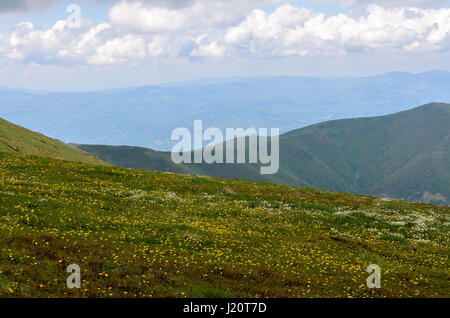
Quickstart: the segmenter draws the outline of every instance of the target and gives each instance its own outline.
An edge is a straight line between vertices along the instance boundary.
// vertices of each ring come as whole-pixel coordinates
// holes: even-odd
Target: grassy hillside
[[[98,166],[65,161],[0,153],[0,297],[219,297],[449,297],[449,208],[413,203],[240,180],[228,180]],[[66,289],[66,269],[69,264],[78,264],[82,271],[82,289]],[[377,264],[381,266],[382,289],[367,289],[368,264]]]
[[[433,103],[388,116],[335,121],[320,124],[288,133],[283,136],[282,149],[291,155],[286,157],[284,165],[287,169],[279,174],[280,180],[287,181],[291,175],[299,175],[311,185],[338,191],[385,196],[417,201],[426,201],[438,204],[450,204],[450,105]],[[303,166],[302,162],[308,162],[310,166]],[[427,193],[434,195],[432,199]]]
[[[166,152],[161,152],[146,148],[141,147],[123,146],[86,145],[82,145],[74,144],[73,146],[85,152],[95,155],[105,161],[113,164],[116,166],[130,168],[144,168],[142,165],[146,165],[144,169],[166,172],[186,173],[186,171],[195,172],[190,170],[188,166],[173,164],[170,153]]]
[[[109,163],[119,167],[138,169],[142,169],[165,172],[172,172],[186,174],[201,175],[225,178],[239,178],[273,182],[278,183],[278,178],[269,176],[261,176],[259,173],[259,166],[255,164],[238,164],[234,165],[212,164],[205,165],[199,164],[174,164],[171,158],[170,152],[161,152],[146,148],[141,147],[123,146],[89,145],[75,145],[78,149],[94,155]]]
[[[133,151],[133,157],[128,152],[133,148],[94,146],[80,146],[81,149],[96,155],[108,162],[124,167],[169,171],[208,175],[218,177],[243,178],[347,192],[388,197],[446,205],[450,205],[450,104],[433,103],[402,112],[387,116],[331,121],[292,131],[280,136],[280,171],[274,176],[261,176],[258,165],[184,165],[174,166],[168,153],[155,154],[151,151],[143,149]]]
[[[59,141],[34,132],[13,124],[0,118],[0,152],[12,153],[19,154],[32,155],[57,159],[66,160],[101,165],[107,165],[105,162],[92,155],[73,148]]]

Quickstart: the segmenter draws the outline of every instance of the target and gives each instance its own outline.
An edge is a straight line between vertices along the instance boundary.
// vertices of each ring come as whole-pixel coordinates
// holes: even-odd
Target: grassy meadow
[[[37,157],[0,153],[0,297],[446,297],[450,297],[449,230],[450,208],[369,197],[239,180],[229,180],[99,166]],[[82,289],[68,289],[66,285],[68,264],[77,264],[81,267]],[[371,263],[381,266],[381,289],[370,289],[366,286],[367,268]]]
[[[108,166],[110,165],[100,160],[99,158],[69,146],[61,141],[47,137],[41,134],[19,126],[0,118],[0,152],[24,155],[30,155],[49,158],[79,162],[97,165],[104,165]]]

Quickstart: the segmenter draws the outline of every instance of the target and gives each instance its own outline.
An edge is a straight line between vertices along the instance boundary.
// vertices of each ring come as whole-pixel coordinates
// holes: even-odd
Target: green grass
[[[92,155],[74,148],[57,140],[49,138],[45,136],[13,124],[0,118],[0,152],[47,157],[56,159],[73,161],[99,165],[110,165]]]
[[[107,167],[57,160],[0,153],[0,297],[449,297],[449,208],[309,189],[239,180],[228,180]],[[67,269],[68,264],[78,264],[82,271],[82,289],[66,289]],[[373,263],[381,265],[382,289],[368,289],[366,267]]]

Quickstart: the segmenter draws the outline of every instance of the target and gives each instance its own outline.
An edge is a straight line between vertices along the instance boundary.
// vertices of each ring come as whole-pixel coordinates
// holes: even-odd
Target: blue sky
[[[325,77],[369,75],[392,71],[420,72],[437,69],[450,71],[450,1],[428,0],[382,0],[375,3],[365,0],[319,0],[297,1],[269,0],[129,0],[125,1],[103,0],[90,1],[24,0],[4,0],[0,4],[0,86],[47,90],[92,90],[180,81],[209,77],[287,75],[318,76]],[[76,16],[68,19],[67,6],[76,3],[81,11],[79,25]]]

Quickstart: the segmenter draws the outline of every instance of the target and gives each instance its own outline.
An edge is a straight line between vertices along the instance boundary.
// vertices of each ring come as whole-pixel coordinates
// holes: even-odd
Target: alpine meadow
[[[449,208],[424,204],[249,181],[224,179],[126,169],[83,163],[92,157],[73,149],[74,161],[57,160],[50,157],[28,156],[36,153],[36,148],[23,149],[21,154],[2,153],[0,163],[0,241],[0,292],[3,297],[281,297],[444,297],[448,295],[449,265]],[[383,265],[383,289],[368,289],[366,285],[366,266],[373,263]],[[82,289],[66,289],[66,267],[73,262],[82,268]],[[30,144],[37,139],[56,148],[59,143],[27,131],[21,134],[23,144]],[[6,131],[2,120],[2,140],[14,140]],[[69,152],[70,147],[66,146],[59,153]]]

